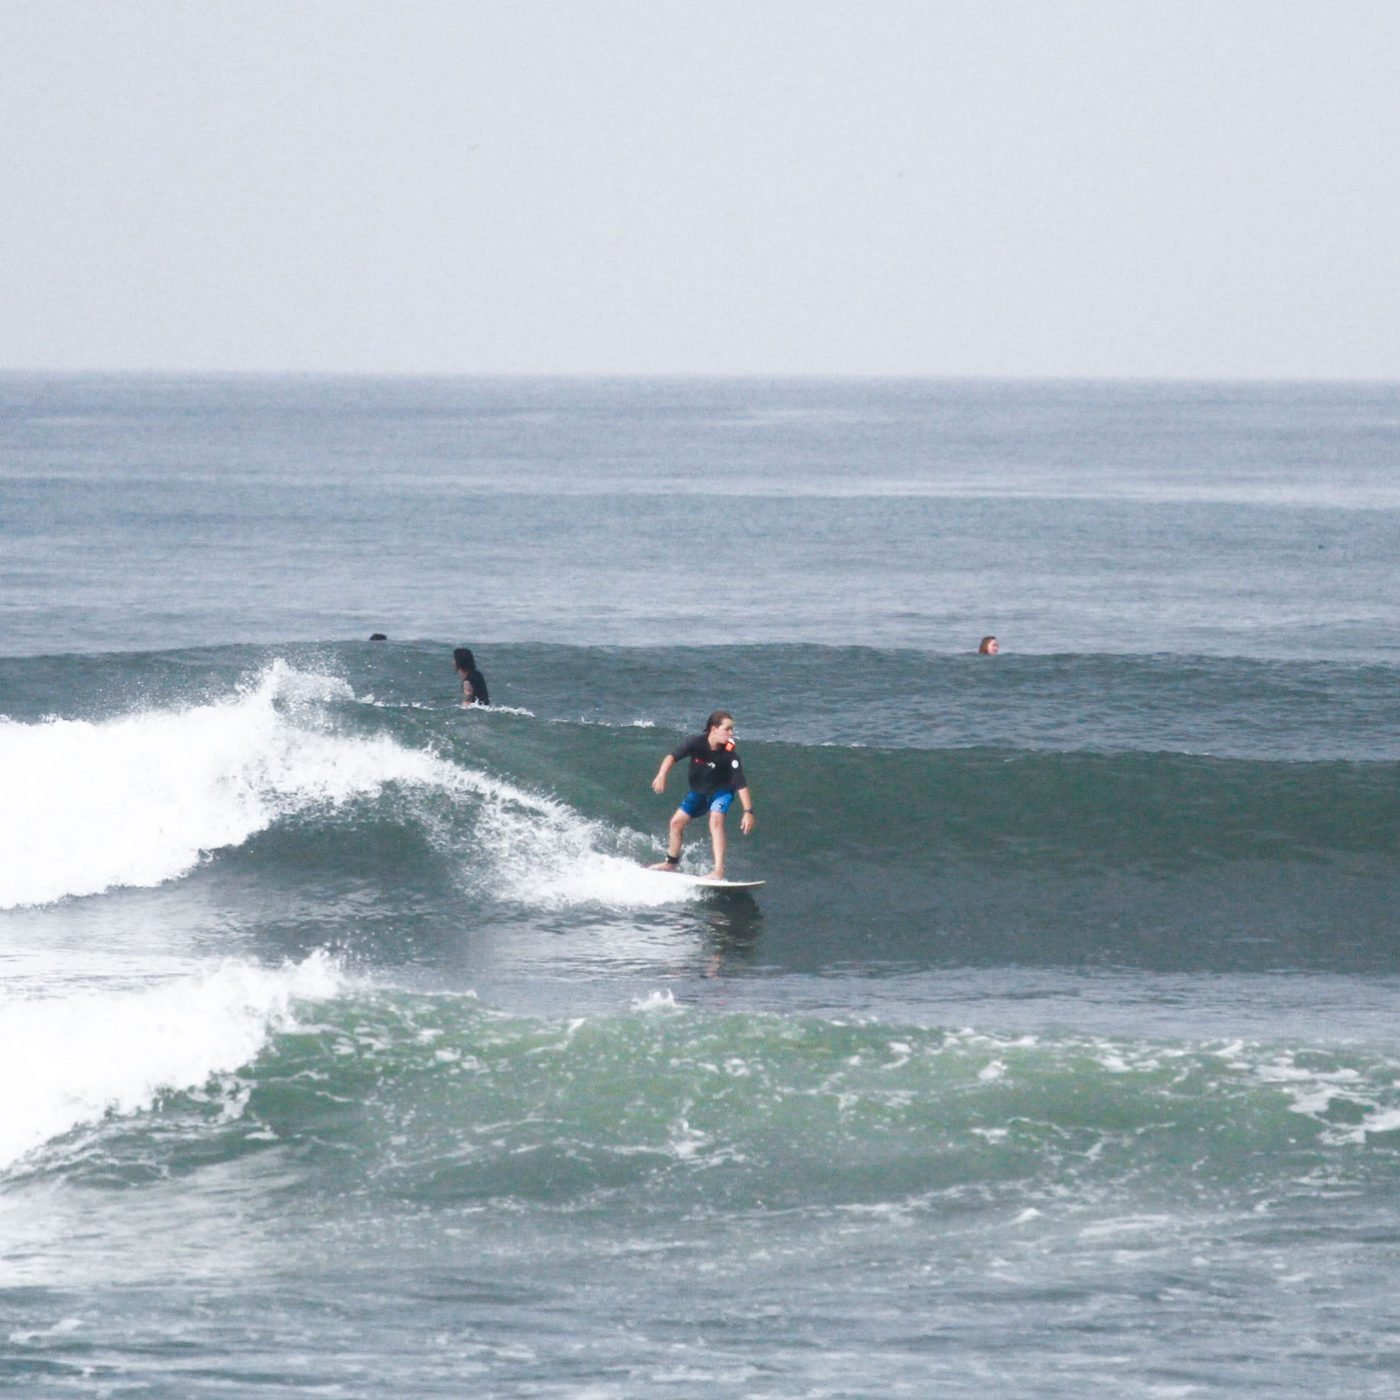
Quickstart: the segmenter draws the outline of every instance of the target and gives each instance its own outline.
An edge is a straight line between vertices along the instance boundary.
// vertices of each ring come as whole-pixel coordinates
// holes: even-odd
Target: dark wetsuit
[[[470,685],[472,693],[471,698],[478,704],[488,707],[490,703],[486,680],[480,671],[473,668],[467,672],[463,678],[463,698],[467,699],[466,687]]]
[[[671,753],[672,760],[689,759],[687,779],[690,791],[708,799],[722,792],[737,792],[747,786],[737,748],[732,744],[712,751],[706,733],[690,736]]]

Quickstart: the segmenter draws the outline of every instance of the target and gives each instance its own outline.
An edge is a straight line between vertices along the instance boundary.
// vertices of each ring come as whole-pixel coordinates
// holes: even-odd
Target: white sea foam
[[[645,1012],[669,1012],[681,1010],[670,988],[656,989],[635,999],[632,1004],[634,1010]]]
[[[523,800],[524,794],[500,793],[516,800],[492,802],[484,808],[477,830],[480,848],[474,855],[485,860],[494,895],[534,908],[556,909],[592,903],[635,908],[656,907],[696,898],[696,889],[689,884],[662,879],[633,860],[605,851],[614,834],[563,805],[542,799]]]
[[[0,798],[0,908],[35,905],[123,886],[153,886],[187,873],[210,851],[242,843],[280,818],[320,805],[335,805],[376,791],[389,782],[461,783],[463,771],[432,755],[404,748],[388,738],[336,735],[319,722],[324,701],[351,694],[342,681],[302,673],[278,661],[243,692],[227,700],[178,710],[151,710],[104,722],[56,721],[34,724],[0,722],[0,768],[7,776]]]
[[[579,905],[600,904],[615,908],[651,908],[695,901],[702,894],[695,886],[677,881],[667,882],[633,862],[588,848],[570,856],[544,855],[537,862],[522,858],[519,850],[504,854],[498,864],[502,877],[495,890],[498,896],[517,899],[522,905],[539,909],[561,909]]]
[[[94,990],[71,996],[0,1000],[0,1169],[46,1142],[108,1113],[131,1114],[148,1107],[162,1090],[199,1087],[215,1075],[236,1071],[255,1057],[271,1035],[294,1025],[297,1002],[328,999],[344,987],[344,977],[328,957],[316,953],[301,964],[274,969],[228,964],[207,973],[175,978],[140,989]]]

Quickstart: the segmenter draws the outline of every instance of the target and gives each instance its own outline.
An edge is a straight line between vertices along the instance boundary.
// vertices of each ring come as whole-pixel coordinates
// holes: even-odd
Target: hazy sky
[[[380,0],[4,0],[0,7],[0,367],[57,369],[1345,377],[1400,378],[1400,0]]]

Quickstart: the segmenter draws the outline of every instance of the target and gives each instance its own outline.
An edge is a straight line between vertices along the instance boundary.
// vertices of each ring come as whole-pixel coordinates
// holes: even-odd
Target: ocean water
[[[0,1280],[0,1390],[28,1396],[1269,1396],[1393,1396],[1400,1384],[1400,386],[1375,385],[101,378],[0,375]],[[659,758],[717,705],[733,710],[760,820],[752,838],[731,831],[730,872],[767,881],[754,895],[707,896],[648,873],[680,789],[650,791]],[[450,651],[472,645],[497,705],[461,710]]]

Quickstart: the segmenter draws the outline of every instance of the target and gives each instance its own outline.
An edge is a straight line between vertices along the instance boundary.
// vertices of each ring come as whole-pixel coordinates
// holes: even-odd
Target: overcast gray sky
[[[1213,376],[1400,378],[1400,0],[330,0],[5,0],[0,7],[0,368],[422,372]]]

